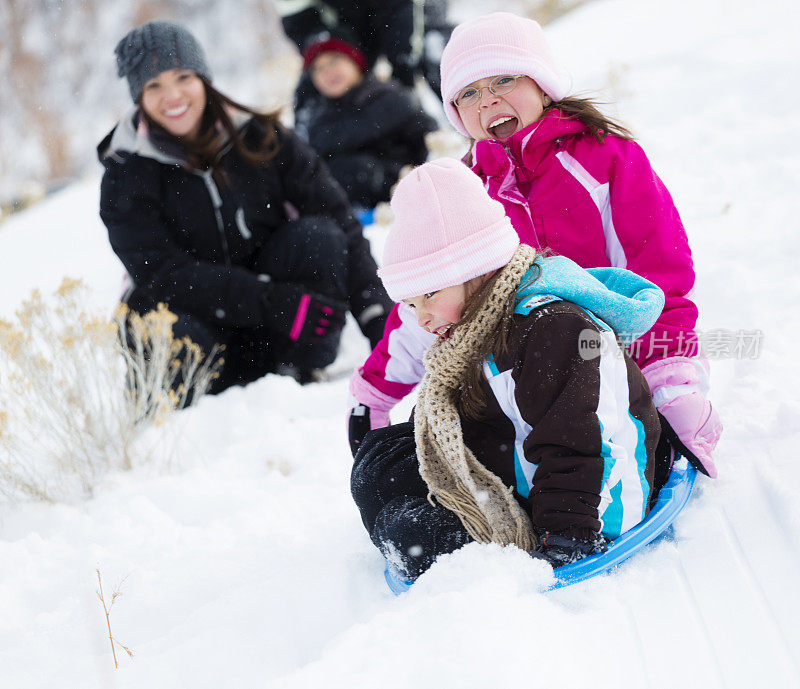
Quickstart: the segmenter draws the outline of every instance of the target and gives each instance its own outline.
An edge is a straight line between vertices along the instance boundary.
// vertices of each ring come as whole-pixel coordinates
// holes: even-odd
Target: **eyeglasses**
[[[518,81],[523,75],[500,75],[491,80],[488,86],[480,88],[469,86],[463,89],[452,101],[455,106],[459,108],[468,108],[476,105],[481,101],[483,89],[486,88],[494,95],[504,95],[511,92],[516,88]]]

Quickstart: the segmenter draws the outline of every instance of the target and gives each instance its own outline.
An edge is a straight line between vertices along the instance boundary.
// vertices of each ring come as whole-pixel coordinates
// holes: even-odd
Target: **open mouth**
[[[487,127],[487,131],[496,139],[506,139],[516,132],[518,124],[518,118],[511,116],[503,116],[498,118]]]
[[[452,328],[452,324],[450,325],[441,326],[433,331],[432,332],[439,337],[446,339],[450,334]]]
[[[164,113],[167,117],[176,118],[182,116],[188,109],[190,105],[186,104],[181,106],[164,111]]]

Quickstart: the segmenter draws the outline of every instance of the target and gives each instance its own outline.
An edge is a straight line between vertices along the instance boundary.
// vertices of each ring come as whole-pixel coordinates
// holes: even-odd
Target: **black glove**
[[[366,434],[371,430],[370,423],[370,408],[364,405],[356,405],[350,412],[348,419],[348,435],[352,455],[355,456]]]
[[[539,537],[540,543],[537,549],[530,554],[534,557],[547,559],[553,567],[557,567],[575,562],[589,556],[607,551],[608,541],[604,536],[598,535],[590,540],[579,539],[546,532]]]
[[[339,330],[344,326],[347,307],[344,303],[313,292],[300,284],[290,283],[272,283],[267,290],[264,300],[267,326],[286,335],[290,340],[302,343],[313,343]]]

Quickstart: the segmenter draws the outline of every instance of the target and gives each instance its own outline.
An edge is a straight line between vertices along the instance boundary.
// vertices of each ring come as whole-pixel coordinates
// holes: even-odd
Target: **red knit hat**
[[[340,38],[332,36],[328,36],[315,41],[305,48],[303,52],[303,56],[304,62],[303,69],[308,70],[315,59],[321,54],[325,52],[338,52],[344,54],[356,63],[363,73],[367,73],[367,62],[364,53],[355,46]]]

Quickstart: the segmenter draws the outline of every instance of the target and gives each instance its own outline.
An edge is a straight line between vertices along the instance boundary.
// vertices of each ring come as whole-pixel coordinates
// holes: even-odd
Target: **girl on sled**
[[[391,298],[406,305],[434,341],[425,355],[425,372],[412,422],[371,431],[358,449],[352,473],[352,493],[371,539],[401,576],[414,580],[439,556],[472,541],[514,544],[559,566],[602,550],[607,542],[644,520],[668,468],[668,454],[659,442],[660,424],[646,380],[617,337],[635,338],[650,328],[663,308],[663,294],[654,284],[624,269],[608,268],[586,271],[565,257],[544,257],[520,240],[501,204],[489,197],[479,178],[458,161],[444,159],[423,164],[399,182],[391,203],[396,219],[387,239],[380,276]]]

